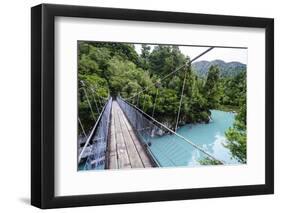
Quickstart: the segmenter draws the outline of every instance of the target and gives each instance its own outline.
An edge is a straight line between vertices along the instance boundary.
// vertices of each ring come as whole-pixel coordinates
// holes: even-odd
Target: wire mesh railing
[[[118,96],[117,101],[123,111],[140,139],[146,146],[151,155],[155,161],[160,167],[174,166],[188,166],[199,165],[201,161],[207,160],[213,164],[223,164],[223,162],[207,152],[202,148],[194,143],[190,141],[176,132],[170,129],[163,124],[159,122],[152,117],[141,110],[135,106],[126,101]]]
[[[107,102],[104,106],[88,138],[84,146],[78,156],[78,170],[104,169],[105,167],[105,161],[106,151],[108,136],[110,120],[111,109],[112,103],[112,98],[110,97]]]

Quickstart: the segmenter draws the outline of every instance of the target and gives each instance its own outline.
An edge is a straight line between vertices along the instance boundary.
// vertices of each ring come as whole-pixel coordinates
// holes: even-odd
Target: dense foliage
[[[209,122],[211,113],[209,109],[218,109],[222,108],[239,110],[234,127],[229,130],[226,135],[230,142],[226,145],[239,160],[243,161],[244,157],[244,145],[246,148],[246,134],[245,136],[246,125],[243,121],[243,109],[246,111],[246,93],[246,72],[240,70],[238,75],[230,76],[225,77],[221,75],[221,68],[217,65],[211,65],[209,68],[205,78],[199,77],[194,67],[189,65],[190,58],[182,54],[178,46],[164,45],[156,45],[153,49],[147,45],[142,45],[141,54],[136,53],[134,45],[123,43],[79,42],[78,48],[79,106],[79,117],[87,134],[97,119],[99,114],[108,96],[111,95],[112,97],[121,96],[137,106],[142,110],[151,115],[172,129],[176,128],[175,127],[182,91],[183,92],[182,103],[179,119],[179,125],[183,125],[187,123]],[[168,77],[163,79],[163,77],[178,69],[178,71]],[[79,125],[79,134],[84,133]],[[92,110],[88,105],[89,100]],[[185,80],[185,88],[182,87]]]
[[[244,85],[243,89],[244,91],[239,98],[239,105],[240,107],[237,115],[235,118],[235,122],[232,128],[231,128],[226,132],[226,136],[228,140],[228,142],[225,146],[230,149],[231,152],[235,159],[242,163],[246,163],[247,157],[246,155],[247,151],[247,131],[246,133],[247,127],[247,120],[246,113],[247,115],[246,96],[246,86]],[[245,82],[245,77],[244,80]]]
[[[218,161],[210,158],[211,157],[206,157],[204,158],[199,160],[199,163],[202,165],[221,165],[221,162]]]

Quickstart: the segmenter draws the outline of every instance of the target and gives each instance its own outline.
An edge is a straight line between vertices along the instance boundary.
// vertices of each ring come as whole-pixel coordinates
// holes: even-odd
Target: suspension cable
[[[97,95],[97,101],[100,109],[102,109],[102,105],[100,97]]]
[[[93,92],[93,97],[96,107],[98,114],[100,114],[100,113],[97,103],[95,96],[95,90],[94,92],[93,88],[91,88],[92,94]]]
[[[187,71],[189,70],[185,70],[184,79],[182,87],[181,95],[180,100],[178,111],[177,116],[175,128],[175,132],[177,130],[179,119],[180,114],[181,110],[181,108],[183,97],[185,87],[186,81]]]
[[[94,119],[95,121],[96,119],[96,117],[95,116],[90,102],[88,96],[86,89],[83,87],[82,88],[85,94],[86,98],[87,101],[91,112],[92,116]]]
[[[97,93],[95,89],[95,87],[90,87],[94,97],[96,94],[97,98],[97,101],[99,109],[100,108],[102,108],[102,103],[101,105],[100,97]]]
[[[146,101],[146,96],[144,94],[143,98],[143,102],[142,107],[143,111],[146,111],[144,109]]]
[[[221,164],[225,164],[224,163],[223,161],[216,158],[212,155],[206,151],[198,145],[189,140],[175,131],[174,131],[165,125],[158,121],[156,119],[149,115],[147,113],[136,107],[120,97],[120,100],[134,108],[134,109],[138,111],[145,116],[147,116],[151,121],[165,128],[166,129],[170,132],[182,139],[194,147],[202,152],[208,156],[212,159],[217,161]]]
[[[83,148],[78,157],[78,163],[79,163],[82,157],[84,152],[86,149],[86,148],[90,142],[95,130],[96,130],[96,129],[101,118],[103,113],[104,112],[107,105],[110,100],[111,102],[111,99],[108,99],[107,103],[103,106],[102,112],[100,113],[98,118],[97,121],[92,129],[89,135]]]
[[[105,100],[106,102],[109,98],[108,94],[107,93],[107,97],[104,97],[97,94],[99,93],[95,93],[99,98]]]
[[[195,60],[196,60],[210,51],[216,47],[211,47],[209,48],[205,51],[195,57],[191,60],[190,60],[189,64],[193,63]]]
[[[157,100],[158,92],[158,88],[157,86],[156,95],[155,96],[153,108],[152,117],[154,117],[154,114]]]
[[[173,71],[169,73],[163,77],[160,77],[160,79],[158,82],[154,82],[153,85],[157,84],[160,81],[160,82],[164,80],[170,76],[174,74],[183,68],[183,67],[191,65],[191,63],[192,63],[196,60],[210,51],[216,47],[211,47],[209,48],[205,51],[201,53],[192,59],[187,63],[186,63],[181,66],[177,68]],[[140,93],[142,93],[149,89],[149,88],[153,86],[152,85],[145,88],[138,93],[133,95],[133,96],[130,97],[125,99],[126,100],[127,100],[131,99],[135,97]]]
[[[181,69],[187,65],[185,64],[179,67],[173,71],[169,73],[165,76],[159,80],[153,83],[153,85],[154,85],[162,81],[167,78],[173,74],[177,72]],[[132,99],[138,95],[139,94],[144,92],[150,88],[151,87],[153,86],[149,86],[145,88],[139,92],[134,94],[134,95],[130,97],[125,99],[126,100]]]
[[[138,108],[139,104],[139,93],[137,96],[137,103],[136,105]]]
[[[85,137],[87,136],[85,132],[85,130],[81,121],[78,115],[78,118],[79,124]]]

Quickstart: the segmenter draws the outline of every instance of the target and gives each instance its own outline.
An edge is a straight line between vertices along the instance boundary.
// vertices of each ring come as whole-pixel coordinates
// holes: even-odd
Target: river
[[[217,159],[222,161],[226,164],[240,164],[237,160],[233,159],[231,154],[229,150],[222,145],[226,143],[225,131],[233,125],[235,117],[235,113],[216,110],[212,110],[211,113],[212,121],[207,124],[190,124],[180,127],[177,132],[195,144],[201,147]],[[187,142],[181,138],[175,135],[165,135],[167,136],[156,137],[151,139],[151,144],[150,148],[153,155],[155,159],[159,162],[162,167],[177,166],[196,166],[200,165],[199,161],[207,157],[204,153],[195,148]]]

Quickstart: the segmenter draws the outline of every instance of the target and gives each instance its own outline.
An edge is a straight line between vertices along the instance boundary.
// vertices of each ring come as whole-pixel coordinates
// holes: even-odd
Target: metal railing
[[[224,164],[224,162],[216,158],[212,155],[199,146],[184,137],[176,132],[170,129],[163,124],[159,122],[149,115],[143,111],[120,97],[118,97],[117,100],[118,103],[128,119],[141,140],[147,145],[148,150],[152,156],[159,166],[165,166],[162,162],[158,160],[150,146],[154,144],[155,138],[159,138],[163,136],[167,136],[170,143],[173,143],[180,147],[183,156],[185,155],[184,150],[187,149],[186,142],[194,149],[198,150],[199,154],[197,161],[205,159],[210,159],[219,164]],[[170,166],[177,166],[177,162],[170,156],[166,154],[166,160]],[[157,151],[158,153],[161,152],[161,146]]]
[[[112,98],[110,97],[107,102],[104,106],[94,126],[91,131],[81,152],[79,153],[78,158],[78,166],[79,170],[103,169],[105,168],[105,159],[106,151],[108,136],[110,120],[111,109],[112,103]]]

